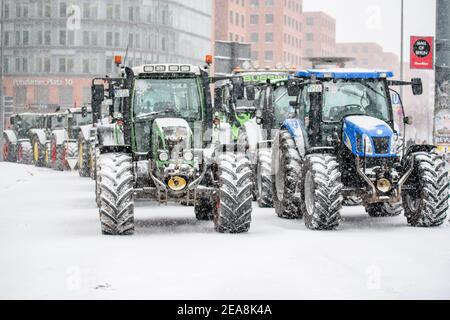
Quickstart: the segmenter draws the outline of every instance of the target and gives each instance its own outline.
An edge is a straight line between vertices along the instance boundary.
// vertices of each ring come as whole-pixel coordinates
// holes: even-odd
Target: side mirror
[[[84,105],[81,109],[81,113],[83,118],[86,118],[88,115],[87,107],[85,106]]]
[[[421,78],[415,78],[411,80],[412,86],[412,90],[414,95],[422,95],[423,93],[423,86]]]
[[[289,79],[288,82],[288,88],[287,86],[288,95],[294,97],[294,96],[298,96],[300,94],[301,86],[301,81],[298,79]]]
[[[296,101],[289,101],[289,106],[294,107],[292,108],[297,109],[299,107],[299,103]]]
[[[254,101],[256,97],[256,90],[254,86],[247,86],[246,90],[247,100],[250,101]]]
[[[104,93],[105,89],[103,84],[94,84],[92,88],[92,96],[93,100],[98,101],[103,101],[104,99]]]
[[[408,125],[412,125],[413,123],[413,118],[410,116],[408,116],[404,118],[404,124]]]

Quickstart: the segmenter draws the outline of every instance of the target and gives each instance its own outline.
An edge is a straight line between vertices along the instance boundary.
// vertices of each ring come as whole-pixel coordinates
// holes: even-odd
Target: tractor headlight
[[[388,193],[391,189],[392,185],[390,181],[387,179],[381,179],[377,181],[377,188],[380,192],[384,193]]]
[[[190,151],[186,151],[184,154],[184,160],[188,161],[192,161],[194,158],[194,154]]]
[[[163,151],[159,153],[159,160],[165,162],[169,160],[169,154],[165,151]]]
[[[370,138],[370,137],[365,134],[364,133],[363,138],[364,150],[366,155],[372,155],[374,154],[374,150],[372,142]]]

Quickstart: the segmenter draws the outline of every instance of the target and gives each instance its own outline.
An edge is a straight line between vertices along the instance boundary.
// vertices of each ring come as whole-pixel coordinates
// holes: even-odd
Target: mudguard
[[[40,143],[40,144],[44,145],[45,144],[47,139],[46,138],[46,133],[44,129],[31,129],[30,131],[30,135],[35,135],[37,136]]]
[[[261,130],[261,126],[257,124],[255,119],[253,119],[244,124],[244,130],[246,134],[247,138],[248,146],[249,147],[248,151],[252,165],[256,163],[256,159],[258,144],[261,141],[266,140],[263,136],[263,131]]]
[[[307,139],[305,139],[305,130],[301,122],[297,119],[287,119],[289,120],[285,120],[281,128],[282,130],[284,129],[288,131],[293,138],[295,142],[298,151],[302,158],[303,157],[304,157],[309,146],[308,147]]]
[[[89,141],[90,137],[90,133],[91,129],[93,126],[91,125],[88,125],[84,126],[80,126],[80,133],[84,141]]]
[[[9,141],[13,144],[16,144],[17,142],[17,137],[15,133],[13,132],[15,131],[9,130],[5,130],[3,133],[3,135],[7,137]]]
[[[69,139],[68,134],[66,130],[54,130],[52,133],[52,137],[55,139],[56,143],[56,145],[62,145],[65,141]]]

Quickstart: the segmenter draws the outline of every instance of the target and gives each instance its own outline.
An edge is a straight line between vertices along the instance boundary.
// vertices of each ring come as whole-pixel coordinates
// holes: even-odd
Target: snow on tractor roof
[[[356,69],[343,68],[341,69],[316,69],[304,70],[296,72],[295,76],[301,78],[309,78],[313,76],[320,79],[326,79],[324,78],[333,79],[372,79],[389,78],[393,77],[393,72],[385,70]]]
[[[142,74],[184,74],[189,73],[197,75],[200,75],[200,68],[197,66],[189,64],[175,64],[148,64],[139,66],[133,68],[133,72],[137,75]]]

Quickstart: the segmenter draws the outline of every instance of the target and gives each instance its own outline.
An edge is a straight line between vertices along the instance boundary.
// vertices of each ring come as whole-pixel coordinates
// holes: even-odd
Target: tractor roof
[[[194,65],[186,64],[176,64],[172,63],[170,64],[149,64],[138,66],[133,68],[133,72],[137,75],[163,74],[191,74],[200,75],[200,67]]]
[[[341,69],[314,69],[298,71],[295,74],[296,77],[303,78],[310,78],[314,76],[319,79],[380,79],[389,78],[393,77],[393,72],[385,70],[356,69],[343,68]]]

